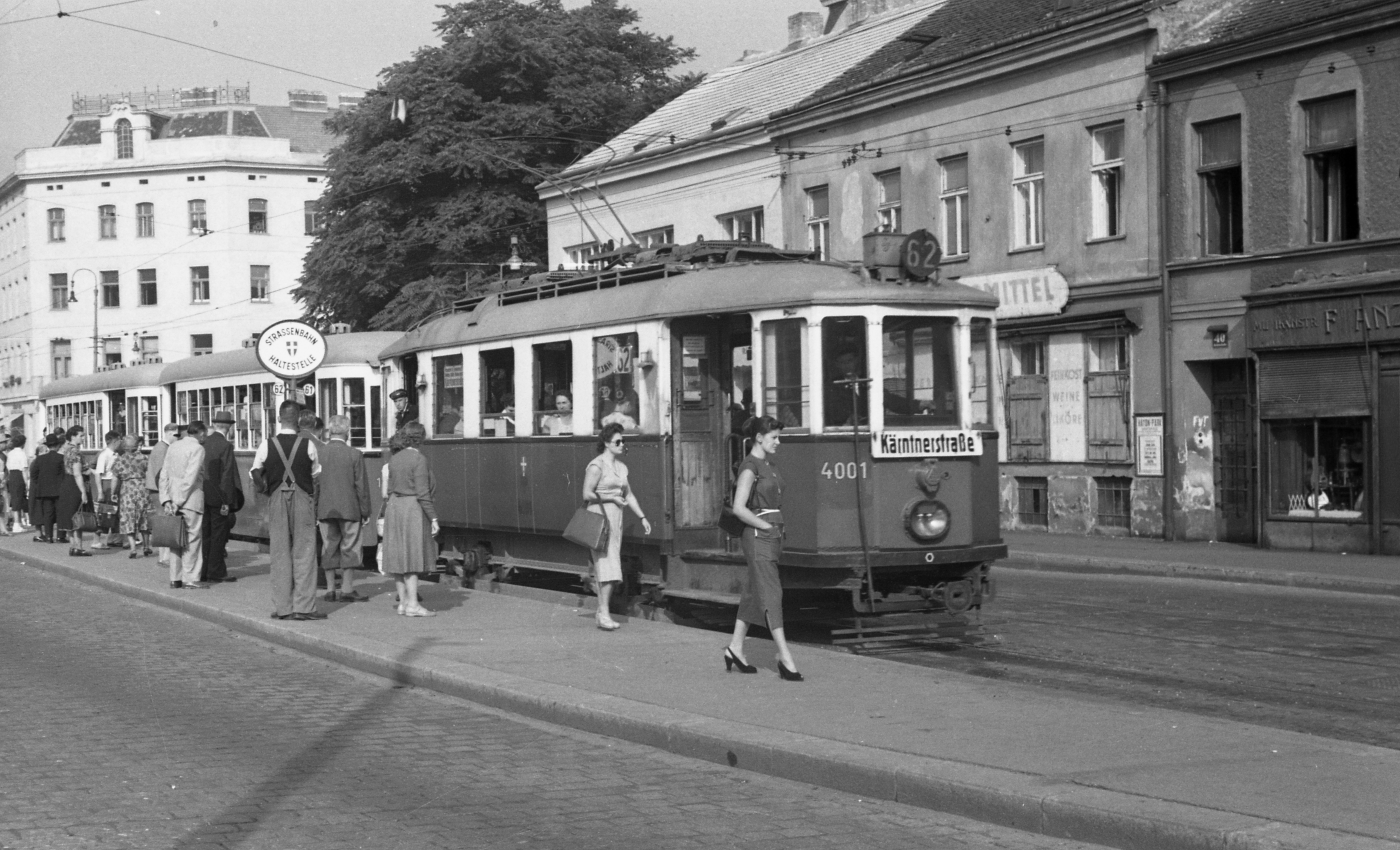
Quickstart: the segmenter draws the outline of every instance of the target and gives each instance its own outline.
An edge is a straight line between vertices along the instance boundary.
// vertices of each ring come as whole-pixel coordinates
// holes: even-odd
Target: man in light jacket
[[[187,426],[185,436],[171,445],[165,456],[159,475],[159,491],[163,510],[168,515],[178,514],[184,517],[186,526],[186,547],[182,550],[171,550],[170,579],[172,588],[203,589],[209,587],[200,581],[203,562],[202,533],[204,506],[204,491],[203,487],[205,454],[202,444],[207,431],[203,421],[194,421]]]
[[[183,426],[176,423],[167,423],[162,430],[162,439],[153,446],[149,457],[145,485],[149,498],[149,513],[153,516],[163,510],[159,490],[159,475],[164,463],[170,445],[180,438]],[[156,547],[157,562],[162,565],[168,565],[171,558],[171,551],[166,547]]]

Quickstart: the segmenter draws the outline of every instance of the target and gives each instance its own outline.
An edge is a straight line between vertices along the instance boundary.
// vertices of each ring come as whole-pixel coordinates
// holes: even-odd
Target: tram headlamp
[[[948,508],[940,501],[925,499],[911,502],[905,510],[904,521],[906,533],[915,540],[922,543],[933,543],[946,537],[951,525],[951,514]]]

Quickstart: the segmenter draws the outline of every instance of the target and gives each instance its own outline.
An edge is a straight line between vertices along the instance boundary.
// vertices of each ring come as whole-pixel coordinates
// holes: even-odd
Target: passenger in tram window
[[[541,430],[544,434],[552,436],[564,435],[573,433],[572,420],[572,400],[569,394],[565,392],[559,392],[554,394],[552,402],[554,412],[545,414],[541,419]]]
[[[652,529],[628,483],[628,469],[621,459],[626,451],[622,425],[612,423],[603,427],[599,437],[599,454],[586,466],[583,496],[590,512],[603,514],[608,524],[607,549],[592,551],[593,579],[598,597],[596,620],[599,629],[613,631],[621,626],[610,617],[610,601],[614,588],[620,585],[622,579],[621,550],[623,534],[623,508],[629,508],[640,520],[645,534],[650,534]]]
[[[638,398],[635,392],[630,390],[620,398],[614,400],[611,411],[604,415],[600,421],[601,426],[616,424],[626,431],[634,431],[638,429]]]

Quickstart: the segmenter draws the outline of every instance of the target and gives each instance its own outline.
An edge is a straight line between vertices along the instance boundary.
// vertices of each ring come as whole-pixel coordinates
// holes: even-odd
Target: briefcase
[[[163,513],[158,513],[150,517],[152,545],[159,547],[182,551],[186,548],[188,538],[185,518],[179,514],[171,515]]]
[[[116,533],[119,529],[119,510],[116,504],[101,502],[95,506],[98,520],[98,530],[110,533]]]
[[[565,539],[592,550],[600,551],[606,548],[608,543],[608,526],[604,515],[590,511],[585,507],[580,507],[575,512],[563,533]]]

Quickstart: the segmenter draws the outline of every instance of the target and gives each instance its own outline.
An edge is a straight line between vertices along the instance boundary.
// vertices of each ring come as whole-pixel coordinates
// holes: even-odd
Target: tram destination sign
[[[266,370],[283,379],[297,378],[313,373],[325,359],[327,348],[325,337],[311,325],[295,320],[278,321],[261,332],[255,349],[259,362]]]
[[[966,456],[980,456],[983,451],[982,435],[979,431],[967,430],[914,430],[884,429],[872,432],[872,453],[874,457],[911,458]]]

